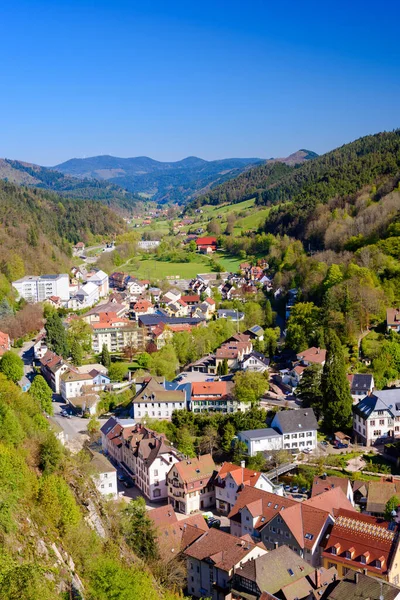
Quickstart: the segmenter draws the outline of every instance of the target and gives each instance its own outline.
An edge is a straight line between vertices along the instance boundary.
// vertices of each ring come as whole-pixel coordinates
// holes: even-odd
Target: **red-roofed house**
[[[312,364],[319,364],[323,366],[325,364],[326,356],[326,351],[327,350],[315,347],[312,347],[302,352],[297,355],[297,359],[303,363],[303,365],[308,366]]]
[[[215,491],[214,486],[215,464],[210,453],[199,457],[184,460],[176,463],[169,471],[167,476],[168,494],[169,501],[175,510],[185,514],[190,514],[199,510],[206,510],[215,505]]]
[[[149,314],[154,314],[154,307],[152,303],[150,301],[143,299],[144,300],[139,300],[135,303],[133,308],[134,316],[135,320],[138,320],[139,316]]]
[[[192,411],[196,413],[205,412],[215,412],[230,413],[240,411],[246,411],[249,407],[249,405],[237,401],[233,396],[232,392],[234,383],[230,381],[213,381],[209,382],[192,382],[192,388],[190,404]]]
[[[341,509],[329,535],[325,537],[322,555],[323,567],[336,567],[339,577],[343,576],[350,570],[364,570],[365,574],[384,579],[396,585],[400,584],[400,559],[399,530],[397,524],[378,518]]]
[[[212,253],[216,251],[217,249],[217,238],[215,237],[201,237],[196,240],[196,242],[197,250],[202,253]]]
[[[224,514],[228,514],[233,507],[237,499],[237,495],[244,485],[257,488],[266,491],[283,495],[282,486],[275,486],[264,473],[259,472],[227,462],[222,465],[215,480],[216,498],[216,507],[218,511]]]

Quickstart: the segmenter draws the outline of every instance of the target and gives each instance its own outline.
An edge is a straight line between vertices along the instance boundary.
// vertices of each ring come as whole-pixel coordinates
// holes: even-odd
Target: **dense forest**
[[[78,179],[54,170],[39,166],[18,161],[5,159],[0,162],[0,178],[9,180],[8,181],[53,191],[66,197],[87,200],[95,200],[100,202],[115,209],[124,210],[131,210],[133,206],[142,201],[139,197],[134,194],[111,182],[102,181],[94,179]]]
[[[0,180],[0,267],[2,275],[0,277],[0,294],[4,295],[3,287],[7,288],[7,283],[22,276],[26,273],[34,274],[53,273],[68,269],[71,264],[71,245],[82,239],[86,243],[114,235],[124,230],[124,222],[117,214],[99,202],[67,199],[48,191],[22,187]]]

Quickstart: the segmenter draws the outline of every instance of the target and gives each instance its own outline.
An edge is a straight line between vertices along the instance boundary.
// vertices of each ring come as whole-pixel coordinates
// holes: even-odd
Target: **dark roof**
[[[169,324],[181,324],[185,323],[194,325],[198,325],[200,321],[205,320],[201,318],[177,317],[170,317],[166,315],[162,314],[150,314],[148,315],[143,315],[139,316],[138,321],[147,326],[151,326],[156,325],[160,323]]]
[[[252,351],[252,352],[244,357],[243,361],[245,361],[252,357],[255,358],[264,364],[265,366],[269,366],[270,363],[270,359],[263,354],[256,351]]]
[[[395,600],[400,593],[399,588],[383,580],[363,574],[362,572],[355,573],[351,569],[342,580],[336,582],[327,596],[324,596],[325,600],[359,600],[363,599],[376,600]]]
[[[372,394],[362,399],[357,405],[353,407],[353,411],[364,419],[368,418],[374,410],[385,410],[391,412],[393,416],[400,414],[400,388],[395,388],[393,389],[376,391]]]
[[[318,424],[314,412],[312,408],[308,408],[306,409],[298,409],[294,410],[280,411],[275,415],[274,420],[278,418],[279,426],[283,434],[298,431],[318,430]]]
[[[351,389],[352,393],[361,391],[367,393],[371,388],[373,377],[371,374],[354,374],[352,378]]]
[[[257,440],[264,439],[268,437],[274,437],[282,435],[279,432],[272,428],[260,428],[262,429],[258,429],[243,431],[238,432],[241,434],[245,434],[245,436],[249,439],[253,440]]]

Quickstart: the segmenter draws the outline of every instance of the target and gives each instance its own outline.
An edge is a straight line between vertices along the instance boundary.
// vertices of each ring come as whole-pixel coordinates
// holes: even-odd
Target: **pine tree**
[[[224,428],[224,432],[222,438],[222,447],[225,452],[230,452],[232,449],[232,441],[235,435],[235,428],[232,423],[228,422]]]
[[[72,361],[75,366],[81,366],[83,358],[83,351],[81,346],[77,340],[74,340],[71,345],[70,353]]]
[[[321,387],[323,402],[323,408],[324,424],[325,428],[331,431],[346,430],[350,428],[352,416],[352,400],[349,383],[347,378],[344,357],[342,347],[339,339],[334,331],[329,331],[327,338],[327,350],[326,361],[323,370],[321,381]]]
[[[296,389],[296,396],[301,399],[303,407],[313,407],[318,419],[321,414],[323,409],[323,400],[321,387],[322,369],[321,365],[316,363],[311,365],[304,370],[302,377],[298,386]]]
[[[101,364],[107,368],[109,368],[111,363],[111,360],[109,351],[107,346],[105,345],[103,345],[101,353],[100,360]]]
[[[48,316],[45,327],[47,335],[46,338],[48,346],[58,355],[68,358],[69,352],[67,335],[60,316],[57,311]]]
[[[228,362],[226,358],[224,358],[222,364],[221,371],[221,375],[226,375],[229,373],[229,369]]]
[[[265,327],[272,327],[274,319],[274,315],[272,309],[270,301],[267,298],[265,306],[265,318],[264,316]]]

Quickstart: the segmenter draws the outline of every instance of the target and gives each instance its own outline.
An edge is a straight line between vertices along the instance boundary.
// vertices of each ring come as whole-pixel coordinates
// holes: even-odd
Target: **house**
[[[179,389],[166,389],[165,385],[159,382],[153,377],[145,378],[139,390],[132,400],[131,413],[132,417],[140,421],[149,418],[160,420],[171,420],[172,414],[174,410],[182,410],[186,409],[186,396],[184,391]]]
[[[103,271],[98,269],[90,272],[86,276],[86,281],[95,284],[98,288],[99,298],[104,297],[108,295],[109,291],[109,279],[107,274]]]
[[[83,308],[91,307],[98,302],[99,298],[99,287],[95,283],[91,282],[87,282],[77,288],[71,295],[67,303],[67,308],[74,310],[79,310]]]
[[[0,331],[0,356],[1,356],[6,352],[10,350],[11,348],[10,338],[8,334]]]
[[[234,322],[239,322],[243,320],[244,318],[244,313],[235,310],[225,309],[218,309],[217,312],[217,317],[218,319],[223,318],[231,320]]]
[[[353,493],[354,499],[355,504],[359,505],[364,510],[366,505],[368,495],[369,481],[356,480],[352,482]]]
[[[60,297],[63,302],[67,302],[70,296],[69,289],[69,278],[68,274],[60,274],[58,275],[26,276],[13,282],[12,285],[18,293],[19,297],[23,298],[29,303],[43,302],[52,296]]]
[[[138,242],[138,246],[141,250],[148,251],[156,249],[160,244],[160,240],[141,240]]]
[[[312,364],[320,364],[322,367],[325,363],[326,359],[326,350],[320,348],[312,347],[298,354],[297,355],[297,359],[305,366],[309,366]]]
[[[60,392],[62,397],[65,402],[68,402],[74,398],[85,395],[91,391],[93,384],[93,377],[86,373],[80,373],[73,370],[67,370],[60,376]]]
[[[224,413],[243,412],[249,408],[248,404],[243,403],[236,400],[232,393],[234,385],[233,381],[212,381],[210,382],[192,382],[192,388],[190,402],[190,408],[194,413],[211,412],[220,412]]]
[[[80,241],[76,243],[73,248],[73,256],[81,256],[83,253],[85,249],[85,245],[84,242]]]
[[[62,307],[63,303],[60,297],[58,296],[49,296],[51,297],[47,298],[45,302],[54,308],[56,308],[57,309]]]
[[[336,580],[336,570],[323,568],[315,569],[287,546],[281,546],[254,560],[245,562],[234,572],[231,582],[232,600],[314,600],[321,597],[328,585]]]
[[[229,581],[235,571],[248,561],[254,562],[254,560],[266,554],[266,550],[247,540],[240,540],[229,534],[214,528],[211,528],[196,540],[183,552],[187,559],[187,588],[191,596],[195,598],[208,598],[212,600],[230,600],[231,596]]]
[[[386,322],[388,331],[391,331],[400,332],[400,309],[398,308],[387,308],[386,315]]]
[[[283,445],[283,437],[281,433],[275,429],[271,428],[242,431],[238,432],[238,440],[245,443],[247,448],[247,452],[249,456],[254,456],[259,452],[269,452],[282,449]]]
[[[250,328],[244,332],[245,334],[249,335],[252,340],[256,340],[263,341],[264,337],[264,330],[261,326],[257,325],[254,325],[254,326]]]
[[[106,457],[98,452],[90,451],[91,457],[90,465],[95,473],[92,477],[97,489],[103,496],[110,497],[114,499],[118,498],[117,477],[117,470]]]
[[[223,344],[217,349],[215,354],[216,360],[216,367],[223,364],[226,360],[227,365],[230,370],[235,370],[239,369],[242,362],[244,358],[248,353],[252,352],[252,344],[247,342],[237,342],[228,342]]]
[[[400,480],[389,476],[386,480],[383,476],[379,481],[370,481],[368,484],[368,490],[367,501],[365,509],[367,513],[374,516],[381,517],[384,515],[386,504],[391,497],[395,496],[400,497]]]
[[[370,394],[371,394],[374,388],[374,379],[372,374],[349,374],[348,378],[350,385],[350,389],[353,400],[358,401]]]
[[[266,357],[261,353],[257,352],[253,350],[250,354],[244,356],[241,365],[241,369],[245,371],[250,371],[262,373],[268,370],[270,363],[270,359]]]
[[[66,442],[68,439],[68,434],[66,434],[55,418],[53,416],[47,415],[47,418],[49,426],[54,435],[63,446],[64,446]]]
[[[351,512],[355,512],[355,508],[341,487],[333,487],[321,493],[311,497],[303,501],[303,504],[324,510],[330,514],[334,519],[338,514],[339,510],[344,509]]]
[[[400,437],[400,388],[375,391],[361,400],[358,404],[353,406],[353,433],[355,440],[367,446],[374,445],[390,438]]]
[[[48,350],[47,344],[45,340],[46,336],[46,332],[43,332],[39,334],[35,340],[33,347],[34,357],[36,360],[40,360],[45,355]]]
[[[148,293],[149,293],[152,300],[152,301],[156,303],[159,302],[160,298],[162,295],[162,290],[159,288],[155,287],[151,287],[148,289]]]
[[[142,315],[149,314],[153,314],[154,312],[154,307],[152,303],[150,301],[146,300],[139,300],[134,304],[133,309],[133,315],[136,321],[137,319],[138,321],[138,317]]]
[[[150,500],[165,500],[168,494],[166,479],[167,474],[173,464],[179,461],[179,454],[167,441],[164,434],[157,433],[131,420],[122,420],[111,417],[101,429],[102,448],[104,453],[111,456],[125,473],[134,479],[136,484],[145,496]]]
[[[185,302],[186,304],[190,306],[194,306],[198,304],[200,304],[201,300],[200,295],[196,294],[188,294],[190,295],[185,295],[181,297],[181,300]]]
[[[278,411],[275,415],[270,426],[280,432],[283,436],[283,448],[300,450],[307,448],[314,450],[317,444],[317,434],[318,424],[313,409],[309,408],[305,409],[300,409],[284,411]]]
[[[374,600],[400,600],[400,589],[396,586],[387,582],[359,571],[350,570],[342,579],[338,579],[329,585],[329,588],[323,596],[323,600],[359,600],[363,599]]]
[[[126,283],[125,287],[129,294],[133,295],[131,296],[136,296],[140,295],[144,293],[146,288],[145,287],[138,279],[133,278],[129,278]]]
[[[109,277],[109,287],[120,291],[124,291],[129,280],[130,280],[130,276],[126,273],[120,272],[113,272]]]
[[[304,372],[307,367],[302,365],[297,364],[291,369],[287,369],[280,371],[282,378],[282,383],[289,386],[295,390],[299,384],[301,380],[302,376]]]
[[[163,562],[168,562],[182,556],[183,552],[209,529],[207,523],[201,514],[197,514],[178,520],[174,512],[168,504],[167,507],[160,507],[160,509],[155,509],[148,512],[149,517],[154,521],[154,513],[162,508],[168,508],[170,513],[175,515],[175,522],[165,522],[156,517],[156,529],[158,550],[160,557]]]
[[[64,362],[63,358],[48,350],[45,354],[40,360],[41,373],[51,388],[55,393],[60,393],[60,381],[62,374],[71,368],[68,364]]]
[[[82,316],[82,319],[89,324],[97,322],[100,322],[100,320],[108,320],[104,315],[110,314],[113,319],[119,318],[123,318],[126,316],[128,308],[125,304],[116,302],[111,299],[115,294],[110,295],[110,302],[101,304],[97,306],[92,308]]]
[[[246,486],[238,493],[238,497],[236,502],[228,515],[230,522],[230,533],[240,538],[245,535],[249,535],[258,542],[261,540],[261,531],[266,524],[279,512],[297,504],[295,500],[253,487]]]
[[[186,459],[176,463],[169,471],[167,476],[168,494],[168,500],[175,510],[181,513],[188,514],[201,510],[207,510],[215,505],[215,493],[214,484],[215,464],[210,453],[194,458]]]
[[[223,514],[229,514],[233,507],[237,499],[237,494],[244,486],[248,486],[283,495],[283,491],[282,486],[275,486],[264,473],[256,472],[253,470],[245,468],[244,463],[240,466],[231,463],[225,462],[222,466],[215,478],[215,482],[216,510]]]
[[[400,556],[398,527],[396,523],[354,512],[341,509],[331,530],[325,537],[322,554],[323,566],[327,568],[336,567],[339,577],[345,576],[351,571],[362,570],[366,574],[380,578],[396,585],[400,584]]]
[[[350,480],[346,478],[335,476],[328,476],[324,473],[323,475],[314,477],[311,494],[311,498],[312,497],[322,494],[327,491],[338,487],[342,489],[343,492],[353,506],[354,506],[354,498],[353,491]]]
[[[333,524],[334,520],[332,516],[326,511],[320,508],[308,505],[302,501],[297,503],[280,511],[273,516],[270,520],[261,530],[261,541],[268,550],[272,550],[277,546],[287,546],[303,558],[306,562],[315,567],[320,566],[320,551],[319,547],[327,528]]]
[[[197,251],[201,253],[205,253],[207,254],[216,252],[217,248],[217,239],[218,238],[209,236],[207,237],[201,237],[197,238],[196,242]]]
[[[70,398],[68,399],[69,404],[80,412],[84,416],[92,416],[96,415],[99,402],[100,402],[100,396],[90,391],[87,393],[83,393],[82,395]]]
[[[135,481],[137,486],[148,499],[157,501],[164,500],[168,497],[167,474],[169,473],[171,466],[179,461],[179,456],[177,451],[169,444],[164,436],[153,431],[147,430],[139,441],[134,443],[134,455],[135,459],[134,464]]]

